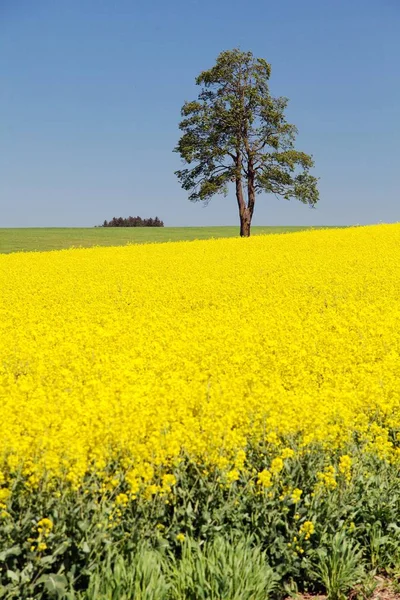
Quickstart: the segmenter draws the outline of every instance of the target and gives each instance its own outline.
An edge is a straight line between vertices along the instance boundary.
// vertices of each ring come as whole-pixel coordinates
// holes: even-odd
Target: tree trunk
[[[243,237],[249,237],[250,235],[251,218],[250,213],[248,208],[244,208],[244,209],[240,214],[240,236]]]
[[[243,237],[250,237],[250,229],[254,210],[255,202],[255,173],[254,168],[253,159],[250,153],[250,149],[247,142],[247,149],[249,156],[248,160],[247,179],[247,188],[248,202],[243,221],[244,221],[244,230]]]
[[[236,195],[238,205],[240,220],[240,237],[249,237],[250,235],[251,214],[249,209],[246,205],[243,193],[242,179],[241,170],[242,165],[241,160],[240,150],[238,150],[236,160],[236,175],[235,179]]]

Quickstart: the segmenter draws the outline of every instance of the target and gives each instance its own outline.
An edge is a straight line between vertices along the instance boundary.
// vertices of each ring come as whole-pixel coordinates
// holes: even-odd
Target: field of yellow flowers
[[[319,550],[343,530],[344,542],[360,560],[394,567],[399,555],[394,528],[400,517],[400,298],[400,224],[257,237],[6,255],[0,257],[0,573],[7,598],[53,594],[47,575],[58,576],[58,596],[89,588],[90,568],[114,541],[128,553],[144,540],[165,542],[177,557],[189,540],[210,540],[221,534],[251,535],[263,550],[279,584],[305,588],[318,580]],[[73,564],[87,574],[74,585]],[[368,551],[375,539],[378,551]]]

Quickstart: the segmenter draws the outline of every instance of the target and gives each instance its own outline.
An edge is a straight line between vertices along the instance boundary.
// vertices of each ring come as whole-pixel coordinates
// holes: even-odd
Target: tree
[[[314,164],[311,156],[294,149],[297,128],[286,121],[284,113],[288,103],[288,98],[271,96],[268,85],[272,67],[263,59],[254,57],[252,53],[235,49],[220,53],[214,67],[201,73],[196,80],[196,84],[202,87],[197,100],[185,103],[181,110],[182,121],[179,126],[183,133],[175,149],[188,167],[175,172],[183,188],[190,192],[189,199],[207,204],[214,195],[222,193],[226,195],[229,183],[234,181],[240,219],[240,236],[250,236],[250,228],[255,206],[256,195],[262,192],[270,193],[288,200],[294,198],[314,208],[319,198],[316,178],[309,173]]]

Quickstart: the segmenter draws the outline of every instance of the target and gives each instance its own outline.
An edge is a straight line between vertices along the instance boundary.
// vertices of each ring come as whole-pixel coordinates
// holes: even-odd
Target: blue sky
[[[200,71],[212,66],[219,52],[238,46],[268,60],[272,65],[271,92],[289,97],[288,119],[299,127],[298,148],[314,155],[316,176],[320,177],[320,201],[316,211],[294,201],[288,202],[264,195],[258,196],[253,223],[258,225],[349,224],[400,221],[400,208],[398,186],[400,123],[400,4],[398,0],[279,0],[254,0],[248,3],[237,0],[71,0],[62,3],[52,0],[0,0],[0,227],[53,226],[92,226],[114,216],[159,216],[169,226],[238,224],[237,208],[234,194],[213,199],[207,208],[188,201],[173,172],[180,167],[180,158],[171,151],[179,138],[178,124],[182,102],[195,98],[198,92],[193,80]]]

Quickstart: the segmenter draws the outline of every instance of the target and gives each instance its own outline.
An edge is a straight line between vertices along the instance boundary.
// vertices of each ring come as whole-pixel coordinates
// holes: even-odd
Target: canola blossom
[[[361,450],[389,463],[399,461],[400,409],[400,225],[395,224],[257,237],[31,253],[0,256],[0,501],[4,510],[17,477],[31,490],[44,486],[55,490],[59,481],[78,491],[93,473],[106,488],[114,489],[123,481],[125,488],[117,497],[117,504],[124,507],[132,497],[168,492],[175,486],[182,461],[225,474],[225,483],[232,486],[251,465],[250,449],[263,451],[268,462],[254,474],[255,489],[269,489],[293,453],[316,446],[327,455],[326,469],[318,474],[319,485],[334,489],[337,473],[328,463],[332,451],[341,457],[337,474],[350,479],[353,459],[347,453],[355,439]],[[51,526],[45,521],[39,543],[44,544]],[[307,539],[314,531],[308,521],[300,529]],[[291,490],[295,504],[301,501],[301,489]]]

